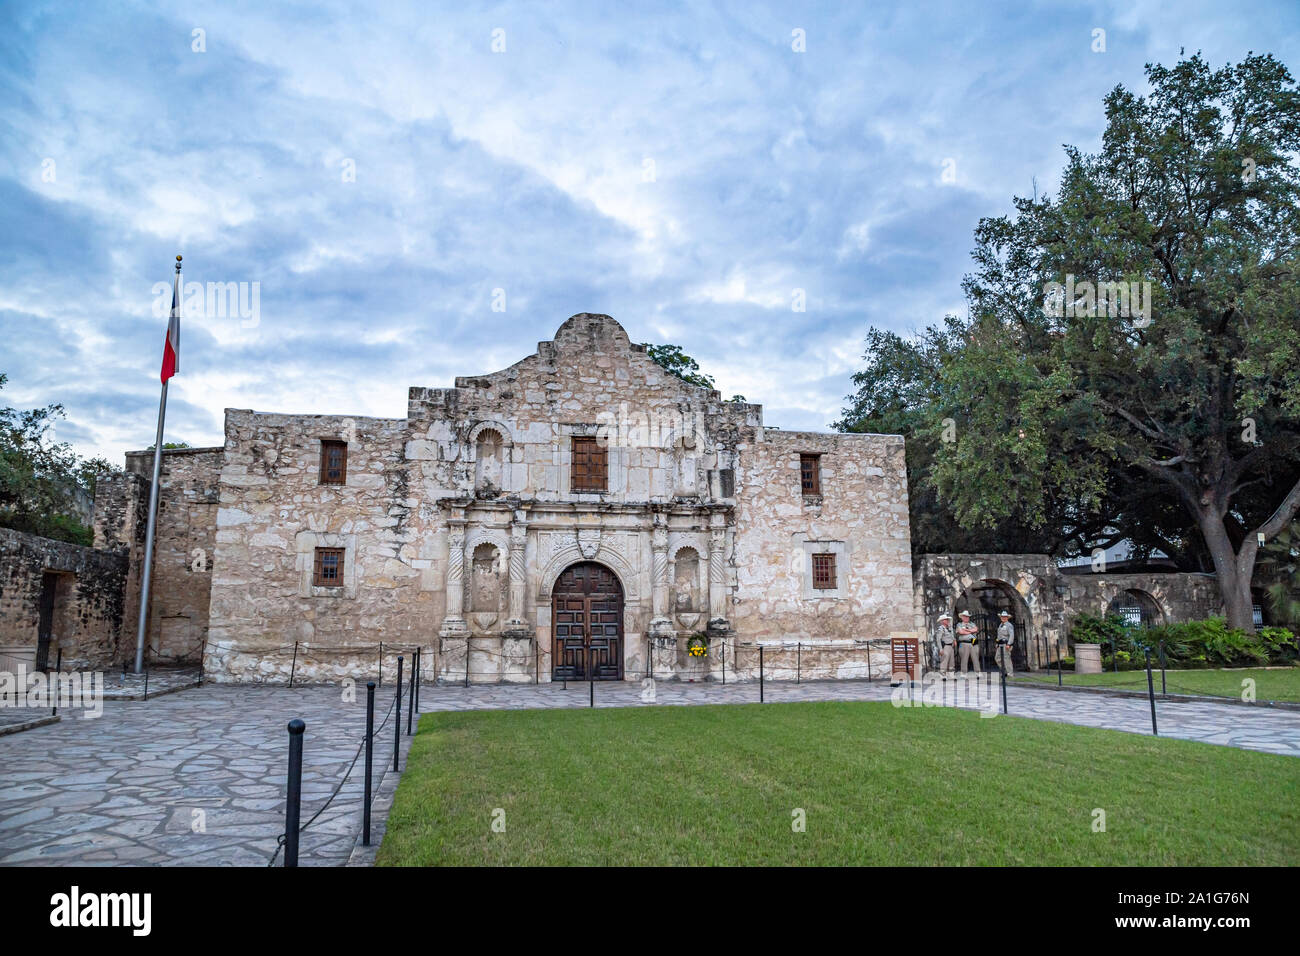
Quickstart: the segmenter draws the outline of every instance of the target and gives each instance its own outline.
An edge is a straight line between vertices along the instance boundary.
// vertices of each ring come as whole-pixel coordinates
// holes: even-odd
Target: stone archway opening
[[[968,586],[957,598],[953,612],[955,627],[961,611],[970,610],[972,623],[980,629],[978,633],[981,668],[987,670],[997,670],[996,647],[996,635],[1000,622],[1000,612],[1007,609],[1016,634],[1012,657],[1015,668],[1019,670],[1031,670],[1031,641],[1032,619],[1028,606],[1017,590],[1006,581],[998,579],[983,579]]]
[[[1106,615],[1120,618],[1127,627],[1144,628],[1162,625],[1166,622],[1165,614],[1158,601],[1148,591],[1132,588],[1118,594],[1108,603]]]

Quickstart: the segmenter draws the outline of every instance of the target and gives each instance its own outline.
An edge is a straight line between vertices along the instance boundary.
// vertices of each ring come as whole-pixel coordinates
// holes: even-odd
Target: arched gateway
[[[623,587],[613,571],[598,562],[582,562],[569,566],[557,579],[552,589],[552,616],[553,680],[621,680],[623,676]]]

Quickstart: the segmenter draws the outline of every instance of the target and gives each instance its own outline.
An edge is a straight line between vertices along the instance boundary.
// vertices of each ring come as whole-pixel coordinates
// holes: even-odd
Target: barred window
[[[320,484],[346,484],[347,456],[347,442],[339,440],[321,440],[320,467]]]
[[[801,487],[803,496],[815,496],[821,494],[820,473],[820,455],[812,454],[800,454]]]
[[[819,590],[833,590],[837,588],[836,577],[836,555],[832,553],[817,553],[812,555],[813,588]]]
[[[572,441],[571,491],[576,492],[603,492],[607,490],[608,474],[607,448],[599,443],[595,437],[581,437],[575,436]]]
[[[343,587],[343,577],[345,549],[339,548],[319,548],[315,549],[313,585],[321,587]]]

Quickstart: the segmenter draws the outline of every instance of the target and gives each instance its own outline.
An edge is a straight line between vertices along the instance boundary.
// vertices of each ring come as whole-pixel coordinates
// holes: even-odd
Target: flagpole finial
[[[175,267],[177,272],[181,271],[181,266],[182,256],[178,254],[176,257],[176,265]]]

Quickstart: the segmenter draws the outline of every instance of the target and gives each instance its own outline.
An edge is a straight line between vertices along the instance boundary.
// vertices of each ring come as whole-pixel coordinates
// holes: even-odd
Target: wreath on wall
[[[706,635],[697,631],[687,640],[687,651],[689,656],[699,658],[707,657],[708,651],[708,640]]]

